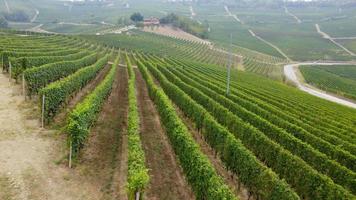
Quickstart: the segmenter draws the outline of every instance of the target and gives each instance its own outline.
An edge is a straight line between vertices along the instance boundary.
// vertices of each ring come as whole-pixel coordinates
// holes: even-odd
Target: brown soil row
[[[145,199],[174,200],[179,200],[183,199],[185,200],[194,199],[194,196],[189,186],[184,177],[182,170],[179,165],[177,159],[171,146],[160,121],[159,115],[155,108],[155,107],[149,96],[146,84],[138,70],[135,68],[136,77],[138,104],[140,116],[141,132],[141,140],[145,152],[146,162],[149,169],[150,183],[145,195]]]
[[[64,126],[67,118],[67,116],[70,112],[76,105],[78,103],[82,101],[89,93],[93,91],[98,84],[103,80],[110,69],[112,65],[106,65],[97,75],[93,80],[89,81],[89,83],[74,95],[73,94],[73,98],[69,100],[67,105],[65,105],[64,109],[56,116],[55,116],[53,125],[56,126]]]
[[[188,128],[190,132],[202,151],[209,159],[211,163],[214,167],[219,175],[223,178],[225,182],[235,194],[236,195],[238,196],[240,200],[251,200],[255,199],[251,196],[249,199],[249,193],[246,187],[239,183],[238,178],[229,171],[226,168],[224,164],[220,159],[215,151],[209,145],[204,139],[201,133],[199,133],[195,127],[193,122],[191,120],[184,116],[183,112],[176,106],[176,110],[180,117]]]
[[[89,181],[96,183],[101,193],[101,199],[126,199],[125,187],[127,172],[127,144],[127,136],[126,132],[127,128],[128,98],[127,94],[128,84],[128,75],[126,69],[127,68],[119,67],[117,76],[115,80],[111,94],[103,106],[102,110],[95,125],[91,130],[91,134],[85,147],[79,159],[77,170],[84,172]]]

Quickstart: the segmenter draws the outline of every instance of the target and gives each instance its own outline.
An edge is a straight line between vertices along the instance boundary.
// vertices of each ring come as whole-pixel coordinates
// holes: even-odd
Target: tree
[[[8,27],[8,23],[5,19],[4,17],[0,16],[0,28],[7,28]]]
[[[139,12],[132,14],[130,18],[131,20],[137,23],[138,22],[143,21],[144,18],[142,14],[141,16],[141,13],[137,13]]]
[[[4,16],[7,21],[22,22],[26,22],[30,21],[30,19],[28,15],[23,11],[22,10],[18,10],[10,13],[6,13]]]
[[[131,24],[133,23],[130,21],[131,20],[125,17],[120,17],[117,22],[118,25],[122,25],[127,26]]]

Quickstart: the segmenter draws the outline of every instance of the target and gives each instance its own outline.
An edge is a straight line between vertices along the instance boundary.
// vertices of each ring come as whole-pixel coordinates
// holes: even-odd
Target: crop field
[[[300,69],[303,76],[306,82],[323,90],[327,91],[356,100],[356,66],[333,66],[329,67],[323,66],[302,66]]]
[[[204,0],[195,1],[157,0],[110,0],[74,1],[52,0],[0,0],[0,36],[0,150],[0,200],[79,200],[310,200],[356,200],[356,27],[354,22],[356,6],[347,0],[300,2],[270,0],[266,1]],[[23,11],[32,20],[17,22],[23,13],[15,11]],[[204,30],[203,36],[193,30]],[[157,28],[158,18],[162,25]]]
[[[46,129],[54,129],[63,137],[59,139],[70,153],[56,165],[47,170],[65,166],[69,162],[73,171],[82,171],[77,175],[73,174],[71,178],[66,178],[69,184],[74,184],[79,180],[78,188],[95,198],[101,196],[134,199],[139,196],[149,199],[259,199],[354,199],[356,171],[355,110],[311,96],[285,84],[247,72],[233,69],[231,73],[231,91],[226,95],[226,71],[225,66],[227,53],[201,44],[135,31],[131,35],[77,36],[32,35],[26,36],[9,33],[2,33],[0,49],[3,71],[15,85],[23,86],[27,101],[34,101],[38,111],[33,113]],[[285,61],[270,56],[241,48],[235,48],[247,56],[243,62],[247,71],[254,71],[246,62],[255,61],[277,64]],[[355,81],[354,68],[343,67],[339,68],[324,68],[328,73]],[[40,181],[53,178],[53,173],[36,174],[45,194],[52,186]],[[9,188],[12,192],[4,195],[14,195],[20,188]],[[94,192],[87,193],[89,187],[100,188]],[[0,168],[0,175],[8,169],[7,165]],[[76,193],[68,192],[64,199]],[[220,62],[211,57],[221,58]]]

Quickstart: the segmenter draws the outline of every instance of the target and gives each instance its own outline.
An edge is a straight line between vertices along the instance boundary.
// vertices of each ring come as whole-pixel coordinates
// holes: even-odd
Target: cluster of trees
[[[5,13],[2,15],[0,15],[0,28],[8,28],[8,25],[9,27],[8,21],[19,22],[26,22],[30,21],[30,17],[23,11],[22,10],[18,10],[10,13]]]
[[[160,19],[160,23],[163,24],[170,24],[175,27],[179,28],[189,33],[204,39],[207,39],[208,37],[208,27],[202,24],[200,24],[196,21],[186,17],[175,15],[177,14],[172,13]]]
[[[4,17],[0,16],[0,28],[7,28],[8,27],[8,23]]]
[[[5,13],[4,16],[7,21],[22,22],[29,22],[30,20],[30,19],[29,15],[25,13],[25,12],[21,10],[18,10],[13,12],[7,13]]]

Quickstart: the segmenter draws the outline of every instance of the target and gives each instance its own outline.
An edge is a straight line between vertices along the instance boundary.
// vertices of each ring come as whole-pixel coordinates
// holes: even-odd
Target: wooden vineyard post
[[[3,53],[1,57],[2,57],[2,63],[1,64],[2,68],[2,72],[4,72],[4,60]]]
[[[43,129],[44,127],[44,119],[45,105],[45,95],[43,95],[42,98],[42,110],[41,123]]]
[[[9,63],[9,82],[11,83],[12,67],[10,60]]]
[[[135,196],[135,200],[140,200],[140,192],[136,192]]]
[[[23,73],[22,76],[22,92],[25,98],[26,101],[26,97],[25,84],[25,78]]]
[[[69,168],[71,168],[72,164],[72,141],[70,141],[69,155]]]

